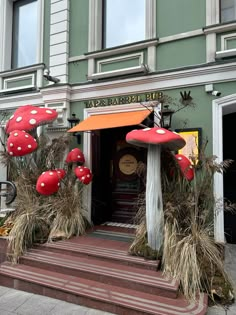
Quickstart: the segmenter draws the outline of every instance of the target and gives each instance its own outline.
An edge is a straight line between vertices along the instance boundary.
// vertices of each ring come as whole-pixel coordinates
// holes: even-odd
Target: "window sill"
[[[225,58],[234,57],[236,56],[236,49],[228,49],[230,50],[217,51],[216,54],[216,59],[221,59]]]
[[[94,58],[100,58],[104,57],[109,56],[126,53],[129,52],[138,51],[136,50],[147,48],[151,46],[157,46],[158,42],[158,40],[156,39],[151,39],[153,40],[148,40],[140,42],[128,44],[128,45],[119,46],[115,47],[88,53],[85,54],[85,58],[87,59]]]
[[[216,33],[220,33],[229,31],[236,30],[236,21],[232,21],[234,22],[229,22],[222,24],[217,24],[209,26],[205,28],[203,28],[204,33],[207,34]]]

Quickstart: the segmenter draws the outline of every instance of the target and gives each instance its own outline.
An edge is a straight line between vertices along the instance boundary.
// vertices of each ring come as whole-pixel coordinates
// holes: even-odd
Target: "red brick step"
[[[70,256],[64,254],[52,252],[40,249],[32,249],[20,258],[20,263],[26,265],[37,267],[42,269],[55,271],[59,273],[86,278],[92,280],[107,283],[125,288],[131,288],[143,292],[167,297],[176,298],[178,291],[178,283],[174,280],[170,280],[164,277],[161,272],[150,270],[141,271],[139,268],[128,266],[122,266],[113,262],[97,261],[89,258]]]
[[[198,301],[194,302],[187,302],[182,296],[176,299],[172,299],[149,294],[125,288],[110,285],[78,277],[71,276],[55,272],[29,266],[19,264],[14,266],[7,262],[1,264],[0,275],[0,280],[2,285],[43,295],[94,308],[109,312],[116,314],[143,315],[202,315],[206,314],[207,304],[207,299],[205,295],[201,294]]]

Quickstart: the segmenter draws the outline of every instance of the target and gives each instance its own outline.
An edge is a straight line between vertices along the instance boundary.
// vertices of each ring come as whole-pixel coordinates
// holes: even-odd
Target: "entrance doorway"
[[[223,160],[230,159],[234,161],[224,174],[224,197],[227,201],[232,203],[236,203],[236,147],[232,139],[232,126],[235,126],[236,122],[236,113],[232,113],[223,116]],[[225,236],[228,243],[236,243],[236,214],[235,209],[233,213],[233,211],[225,210],[224,213],[224,220]]]
[[[131,126],[125,127],[100,130],[93,133],[92,138],[92,166],[93,172],[92,195],[92,222],[95,224],[100,224],[108,221],[131,224],[134,223],[134,218],[137,211],[137,204],[140,194],[145,190],[144,185],[143,178],[137,175],[136,170],[141,163],[146,163],[146,149],[133,146],[129,144],[125,141],[126,134],[137,127]]]

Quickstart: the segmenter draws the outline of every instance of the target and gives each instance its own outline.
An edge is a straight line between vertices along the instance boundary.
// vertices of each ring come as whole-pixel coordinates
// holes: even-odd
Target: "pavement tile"
[[[8,291],[5,294],[0,297],[0,305],[1,309],[6,310],[4,311],[12,312],[19,308],[22,304],[24,304],[32,295],[33,294],[29,293],[12,289]],[[1,315],[3,314],[1,313],[0,313]]]
[[[5,294],[10,290],[13,290],[7,287],[0,286],[0,299],[1,297],[1,296]]]
[[[43,296],[44,297],[37,295],[33,295],[28,299],[16,309],[17,314],[22,315],[33,315],[31,314],[38,315],[43,315],[50,314],[51,310],[58,304],[58,300],[50,298]]]
[[[87,313],[89,309],[81,306],[70,303],[59,301],[56,305],[50,312],[49,314],[52,315],[87,315]]]
[[[5,310],[0,307],[0,314],[3,315],[16,315],[18,314],[14,312],[10,312],[6,310]]]

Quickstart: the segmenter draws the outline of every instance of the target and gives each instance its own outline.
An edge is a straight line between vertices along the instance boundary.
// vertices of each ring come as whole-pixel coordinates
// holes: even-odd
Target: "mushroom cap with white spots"
[[[88,185],[92,180],[93,175],[92,174],[90,169],[86,167],[83,166],[79,166],[74,169],[74,172],[77,177],[83,184]]]
[[[15,130],[10,133],[10,134],[7,140],[7,151],[9,155],[14,156],[23,156],[31,153],[37,149],[38,145],[36,139],[34,138],[29,134],[24,131],[19,130]]]
[[[182,173],[185,178],[189,181],[193,180],[194,176],[194,170],[190,160],[184,155],[182,154],[176,154],[175,157]]]
[[[154,128],[149,128],[133,130],[126,135],[126,141],[131,144],[138,146],[144,147],[148,147],[150,145],[161,145],[164,149],[168,149],[172,151],[176,151],[184,147],[186,143],[184,139],[178,134],[174,132],[168,130],[164,128],[158,127],[152,127]]]
[[[42,125],[50,123],[56,119],[58,115],[56,111],[56,110],[49,108],[43,108],[37,107],[30,105],[26,105],[18,108],[10,118],[7,123],[5,129],[7,134],[8,134],[14,130],[24,130],[28,131],[33,129],[39,126],[40,125]]]
[[[84,164],[85,160],[83,152],[78,148],[76,148],[72,149],[67,155],[66,160],[67,163],[78,163],[76,162],[83,164]]]
[[[50,195],[57,192],[60,186],[60,179],[56,170],[50,170],[42,173],[39,177],[36,184],[36,188],[37,192],[43,195]]]

